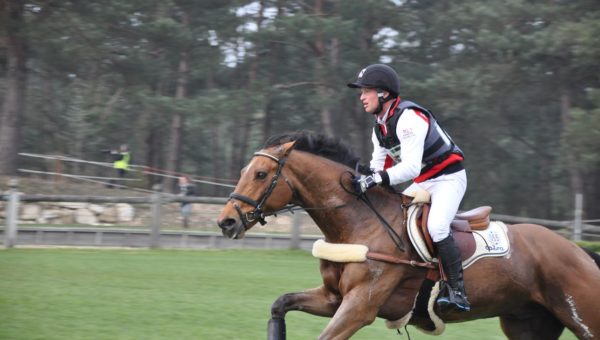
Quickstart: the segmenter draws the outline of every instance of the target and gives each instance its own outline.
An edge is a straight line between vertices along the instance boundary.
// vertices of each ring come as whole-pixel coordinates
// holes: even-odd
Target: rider
[[[351,88],[360,88],[360,99],[366,112],[374,114],[374,126],[372,136],[374,149],[370,165],[373,175],[363,176],[354,181],[360,194],[377,185],[396,185],[410,180],[414,182],[403,192],[410,193],[422,188],[431,194],[431,208],[428,220],[429,232],[438,252],[438,256],[447,277],[448,293],[438,298],[437,303],[445,310],[453,308],[462,311],[469,311],[470,307],[464,288],[462,263],[460,252],[450,231],[450,224],[456,213],[466,190],[467,183],[466,172],[463,166],[463,153],[441,127],[431,112],[418,104],[399,98],[399,79],[395,70],[385,64],[372,64],[361,70],[356,81],[347,85]]]

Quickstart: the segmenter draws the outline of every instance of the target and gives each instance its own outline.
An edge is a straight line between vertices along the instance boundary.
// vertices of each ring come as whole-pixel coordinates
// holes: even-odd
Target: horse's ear
[[[283,153],[285,156],[289,155],[289,154],[293,149],[295,145],[296,141],[292,141],[290,142],[285,143],[281,146],[283,149]]]

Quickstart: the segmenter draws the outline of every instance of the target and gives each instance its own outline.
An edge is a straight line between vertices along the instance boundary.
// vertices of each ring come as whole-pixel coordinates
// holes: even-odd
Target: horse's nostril
[[[226,228],[230,227],[236,223],[236,220],[233,218],[228,218],[218,221],[218,224],[220,228]]]

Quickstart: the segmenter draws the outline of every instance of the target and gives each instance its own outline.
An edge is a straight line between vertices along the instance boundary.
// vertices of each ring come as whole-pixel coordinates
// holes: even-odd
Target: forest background
[[[52,0],[40,1],[0,0],[0,175],[17,175],[19,167],[53,171],[47,162],[18,156],[19,152],[66,155],[89,160],[106,160],[100,150],[128,143],[135,163],[197,176],[235,180],[250,156],[269,136],[279,132],[306,129],[337,137],[350,144],[365,164],[370,159],[372,118],[362,110],[357,92],[345,87],[365,65],[381,62],[394,66],[401,78],[401,96],[430,108],[466,154],[469,186],[462,208],[486,204],[494,206],[494,212],[540,218],[571,219],[575,193],[584,194],[584,217],[600,219],[600,3],[596,0],[414,1],[284,0],[100,0],[96,1]],[[201,195],[226,195],[230,189],[202,185]],[[99,172],[74,163],[65,172],[74,173]]]

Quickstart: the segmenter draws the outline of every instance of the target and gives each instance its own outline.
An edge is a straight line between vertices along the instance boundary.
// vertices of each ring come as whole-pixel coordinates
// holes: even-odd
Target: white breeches
[[[431,208],[428,219],[428,225],[430,236],[434,242],[438,242],[444,239],[449,235],[451,222],[456,214],[467,187],[466,170],[447,175],[442,175],[436,178],[419,183],[413,183],[402,192],[409,194],[420,188],[430,193],[431,197]]]

